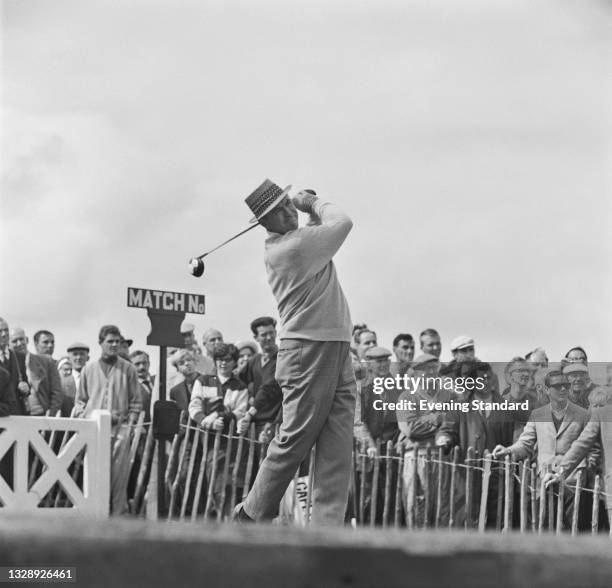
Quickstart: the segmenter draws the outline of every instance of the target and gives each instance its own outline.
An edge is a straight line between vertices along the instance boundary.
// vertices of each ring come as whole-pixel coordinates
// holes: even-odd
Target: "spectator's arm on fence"
[[[407,438],[413,440],[418,440],[430,437],[436,433],[443,419],[443,413],[439,412],[430,412],[423,414],[416,410],[412,411],[403,411],[405,428],[399,427]],[[398,416],[398,426],[399,424],[399,414]]]
[[[459,421],[460,419],[458,411],[449,411],[444,414],[442,422],[436,434],[436,445],[442,446],[448,449],[459,444]]]
[[[560,464],[562,471],[561,475],[565,478],[570,475],[580,462],[587,454],[600,440],[601,425],[600,420],[600,409],[594,409],[591,418],[578,438],[572,444]]]
[[[282,402],[282,390],[276,382],[261,385],[258,390],[255,391],[253,398],[253,407],[259,412],[267,412],[271,410]]]
[[[522,460],[532,456],[537,440],[537,436],[536,423],[531,416],[523,431],[515,443],[511,445],[508,449],[513,458],[517,460]]]
[[[592,448],[587,455],[587,464],[590,469],[595,470],[598,468],[601,463],[602,459],[602,450],[601,443],[598,441],[594,443]]]

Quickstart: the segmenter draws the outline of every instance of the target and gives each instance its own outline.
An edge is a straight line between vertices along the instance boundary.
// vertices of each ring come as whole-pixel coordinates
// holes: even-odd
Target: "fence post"
[[[511,529],[512,517],[511,519],[512,497],[512,493],[513,489],[511,471],[512,466],[510,460],[510,456],[506,454],[504,462],[504,488],[505,492],[504,497],[504,523],[503,532],[509,532]]]
[[[354,437],[353,442],[351,461],[352,465],[350,475],[350,495],[349,497],[351,501],[351,525],[355,524],[356,527],[358,519],[358,503],[357,486],[356,475],[357,471],[358,447],[357,441]],[[294,482],[294,497],[296,491]],[[295,498],[293,502],[295,503]]]
[[[360,480],[359,507],[359,518],[358,522],[362,525],[365,525],[365,499],[366,477],[366,456],[367,446],[364,441],[360,446],[361,456],[360,454],[361,474]]]
[[[556,535],[560,535],[563,529],[564,500],[565,488],[565,482],[562,478],[559,482],[559,492],[557,504],[557,510]]]
[[[601,487],[601,480],[598,474],[595,479],[593,491],[593,500],[591,522],[591,531],[593,535],[598,533],[599,506]]]
[[[473,499],[472,501],[473,485],[473,473],[472,465],[475,453],[473,448],[469,446],[465,461],[466,469],[465,506],[465,515],[464,528],[469,529],[472,525],[472,507]]]
[[[442,493],[444,470],[446,465],[444,462],[444,451],[443,447],[439,447],[438,450],[437,465],[437,469],[436,500],[435,522],[434,524],[436,529],[439,528],[441,518],[442,502]]]
[[[245,484],[243,490],[242,501],[245,501],[249,491],[251,482],[254,458],[255,446],[255,423],[252,422],[249,429],[249,446],[247,458],[247,464],[245,476]]]
[[[456,474],[458,465],[459,455],[459,447],[455,446],[453,450],[453,455],[451,467],[450,483],[449,498],[449,528],[452,528],[454,525],[455,509],[455,490]]]
[[[168,510],[168,520],[172,519],[174,512],[176,499],[176,495],[179,489],[181,475],[187,449],[189,445],[189,437],[192,430],[188,423],[182,440],[179,435],[175,435],[174,441],[178,436],[177,447],[180,441],[180,454],[174,479],[170,488],[170,500]],[[164,474],[164,482],[167,477],[169,481],[171,469],[166,466]],[[165,490],[167,483],[162,484],[158,484],[158,491]],[[157,447],[162,447],[161,440]],[[175,448],[174,442],[173,440],[172,449]],[[171,459],[173,458],[174,454],[172,454]]]
[[[218,466],[218,459],[221,431],[216,431],[213,448],[211,471],[208,489],[207,498],[204,515],[205,518],[208,518],[214,501],[214,490]]]
[[[571,532],[572,536],[576,536],[578,529],[578,520],[579,514],[580,498],[582,486],[582,479],[583,471],[581,468],[578,472],[576,476],[576,483],[574,499],[573,506],[572,521]]]
[[[411,486],[411,490],[408,494],[407,499],[407,518],[408,528],[412,529],[416,528],[416,522],[417,524],[416,515],[417,492],[418,486],[418,464],[417,464],[419,448],[415,446],[412,450],[411,459],[412,460],[409,465],[410,468],[412,481]]]
[[[431,451],[431,447],[428,446],[425,451],[424,478],[424,483],[423,485],[425,494],[424,501],[424,514],[423,527],[428,528],[431,524],[430,516],[432,491],[432,472]]]
[[[308,476],[308,483],[306,505],[306,524],[309,525],[311,524],[312,514],[312,498],[314,479],[315,458],[316,454],[316,446],[313,446],[310,452],[310,456]]]
[[[190,451],[187,474],[185,482],[185,488],[183,494],[183,498],[179,517],[182,521],[185,517],[191,490],[191,485],[196,457],[200,439],[200,435],[197,429],[193,431],[193,433]]]
[[[547,496],[547,492],[543,475],[540,485],[540,503],[539,508],[538,529],[538,533],[542,534],[544,527],[546,508]]]
[[[555,528],[554,509],[554,489],[552,484],[548,488],[548,494],[547,498],[548,502],[548,530],[552,532]]]
[[[532,532],[536,533],[538,529],[538,522],[537,515],[538,517],[537,506],[537,470],[535,465],[530,466],[530,491],[531,513],[531,522]]]
[[[393,449],[393,445],[392,441],[388,441],[386,445],[385,474],[385,486],[383,510],[382,519],[382,525],[384,529],[388,526],[388,522],[390,505],[391,489],[391,479],[393,464],[393,458],[392,453]]]
[[[194,499],[192,509],[191,520],[195,521],[197,518],[198,511],[202,494],[203,482],[205,478],[206,463],[208,451],[209,439],[209,431],[205,429],[204,433],[199,432],[195,433],[202,438],[202,453],[194,495]]]
[[[230,505],[230,513],[233,513],[236,503],[237,489],[237,485],[238,475],[241,464],[244,440],[244,435],[240,433],[237,446],[234,466],[232,472],[231,488]],[[295,504],[295,499],[292,503]],[[295,484],[294,486],[294,493],[295,491]]]
[[[492,459],[491,454],[488,450],[485,450],[484,456],[484,471],[482,481],[481,495],[478,528],[479,532],[484,532],[486,528],[489,486],[491,474]]]
[[[96,423],[96,437],[95,441],[96,451],[91,452],[91,448],[87,448],[87,471],[95,472],[93,476],[86,474],[83,478],[84,490],[95,495],[95,513],[98,518],[108,518],[110,510],[110,477],[111,455],[111,416],[109,411],[103,410],[93,410],[92,417]],[[95,488],[91,488],[91,484],[95,484]]]
[[[217,514],[217,519],[220,523],[223,519],[223,513],[225,509],[225,503],[227,492],[227,485],[229,473],[229,468],[231,459],[231,455],[235,425],[235,421],[233,419],[230,423],[228,437],[225,449],[224,465],[221,480],[221,491],[219,501],[220,502]],[[232,514],[230,510],[229,514]]]
[[[400,526],[400,521],[402,506],[403,471],[404,463],[404,449],[403,442],[400,442],[398,449],[399,457],[397,469],[397,476],[395,496],[395,502],[394,525],[396,528]]]
[[[371,499],[370,522],[372,528],[375,524],[376,520],[378,497],[378,488],[380,465],[380,456],[381,446],[380,439],[376,439],[376,455],[374,459],[374,464],[372,478]]]
[[[524,460],[521,464],[520,470],[520,532],[522,533],[526,532],[528,517],[527,487],[528,478],[530,471],[528,460]]]

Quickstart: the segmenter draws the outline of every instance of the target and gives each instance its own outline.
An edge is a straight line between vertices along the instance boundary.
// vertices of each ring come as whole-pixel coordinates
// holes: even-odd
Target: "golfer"
[[[348,305],[340,285],[332,259],[352,228],[352,220],[332,203],[320,200],[314,194],[302,192],[292,199],[288,195],[291,185],[284,190],[267,179],[245,201],[255,216],[250,222],[258,221],[268,231],[264,257],[268,280],[277,301],[281,327],[276,372],[276,378],[283,391],[283,420],[278,434],[273,440],[245,502],[237,506],[234,514],[237,521],[268,520],[277,515],[280,501],[297,469],[315,443],[312,523],[327,525],[343,523],[348,496],[355,401],[355,381],[349,353],[352,326]],[[298,228],[298,210],[310,215],[310,222],[304,228]]]

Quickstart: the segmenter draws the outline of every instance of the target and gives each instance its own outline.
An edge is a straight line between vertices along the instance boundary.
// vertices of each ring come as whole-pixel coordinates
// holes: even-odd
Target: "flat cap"
[[[83,343],[79,342],[74,342],[76,343],[73,343],[67,347],[67,352],[78,350],[85,350],[89,352],[90,350],[89,346]]]
[[[579,361],[580,362],[574,362],[570,363],[563,368],[563,374],[576,373],[588,373],[588,367],[583,362]]]
[[[468,336],[462,335],[453,339],[450,347],[451,351],[455,351],[469,347],[474,347],[475,343],[474,344],[474,339]]]
[[[375,346],[368,349],[365,353],[365,359],[384,359],[389,357],[393,354],[391,351],[383,347]]]
[[[417,369],[423,366],[433,362],[439,363],[439,359],[435,356],[430,354],[425,353],[416,357],[412,365],[412,369]]]

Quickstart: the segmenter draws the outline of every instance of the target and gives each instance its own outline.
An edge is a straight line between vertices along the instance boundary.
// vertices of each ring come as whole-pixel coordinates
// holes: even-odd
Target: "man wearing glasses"
[[[569,400],[570,385],[566,376],[559,370],[551,370],[544,376],[544,388],[550,402],[532,411],[529,420],[517,441],[509,447],[498,445],[493,452],[493,457],[500,458],[510,454],[513,460],[519,461],[530,457],[537,446],[538,492],[542,478],[550,471],[556,472],[563,458],[585,427],[590,417],[586,410]],[[571,520],[577,471],[566,479],[566,491],[564,497],[564,525],[571,525]],[[579,528],[585,529],[590,526],[589,508],[586,500],[582,499],[579,517]],[[593,450],[586,460],[590,466],[597,462],[597,452]],[[587,464],[583,459],[578,466],[578,470],[585,468]]]

